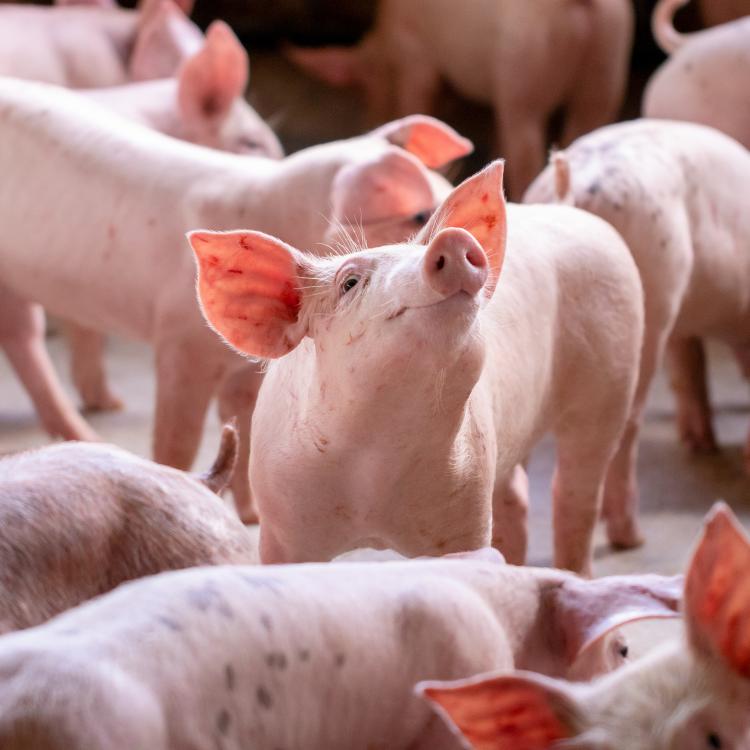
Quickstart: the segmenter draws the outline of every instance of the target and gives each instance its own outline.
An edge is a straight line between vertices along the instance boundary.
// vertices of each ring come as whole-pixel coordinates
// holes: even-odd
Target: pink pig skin
[[[657,40],[670,57],[657,71],[650,80],[644,95],[643,114],[648,117],[689,121],[718,128],[750,149],[750,17],[691,34],[680,34],[672,27],[672,16],[676,8],[685,4],[685,0],[661,0],[654,12],[653,20],[654,32]]]
[[[638,543],[636,464],[638,435],[647,394],[654,374],[667,350],[676,398],[680,437],[696,453],[716,450],[706,385],[701,338],[720,338],[741,353],[750,341],[750,246],[750,215],[745,209],[745,192],[750,180],[750,155],[741,145],[716,130],[693,124],[640,119],[604,128],[580,139],[556,159],[568,172],[562,179],[553,164],[533,183],[524,200],[529,203],[552,202],[562,199],[606,219],[622,234],[638,266],[645,293],[645,333],[638,389],[624,438],[612,465],[605,493],[605,508],[611,541],[625,547]]]
[[[456,188],[414,242],[317,260],[261,233],[193,233],[190,238],[200,262],[199,292],[206,318],[237,350],[279,360],[271,362],[254,411],[250,476],[261,519],[261,558],[265,563],[325,560],[358,546],[389,547],[409,556],[495,546],[514,563],[525,559],[527,499],[519,465],[542,435],[551,429],[557,437],[558,458],[554,485],[555,559],[556,565],[589,574],[591,540],[607,466],[621,436],[635,384],[642,329],[642,292],[636,269],[622,240],[607,224],[568,207],[508,206],[508,249],[505,261],[505,206],[501,195],[502,164],[498,162]],[[345,285],[355,279],[351,298]]]
[[[419,679],[464,677],[480,669],[526,666],[554,675],[571,675],[588,643],[588,677],[622,664],[622,641],[602,637],[612,628],[642,616],[671,616],[682,587],[679,580],[653,576],[634,576],[586,582],[559,571],[508,566],[498,561],[441,559],[402,562],[196,569],[141,579],[36,628],[0,638],[0,738],[3,748],[114,750],[213,750],[218,747],[323,750],[457,750],[459,744],[412,692]],[[26,703],[33,694],[35,710],[30,716]]]
[[[624,93],[633,31],[633,12],[630,0],[476,0],[458,6],[454,0],[380,0],[374,29],[355,48],[290,49],[289,56],[303,68],[335,85],[359,84],[365,88],[372,119],[378,121],[417,112],[430,113],[442,79],[467,98],[494,106],[498,149],[508,162],[507,183],[512,197],[518,197],[543,167],[549,118],[555,110],[566,110],[562,141],[566,145],[579,136],[616,118]]]
[[[206,476],[196,477],[142,459],[107,444],[67,443],[0,459],[0,603],[0,632],[33,626],[85,600],[105,592],[127,580],[167,570],[201,565],[255,562],[255,546],[235,514],[211,490],[219,492],[229,483],[236,458],[237,440],[235,429],[226,427],[216,464]]]
[[[654,650],[644,658],[588,684],[575,684],[526,671],[482,675],[452,683],[422,683],[417,690],[439,707],[440,713],[465,740],[460,747],[484,750],[706,750],[710,748],[750,749],[750,720],[747,709],[750,698],[750,668],[747,645],[750,616],[750,590],[747,573],[750,563],[750,544],[744,531],[726,505],[716,504],[687,569],[683,606],[685,635]]]
[[[40,304],[53,313],[83,325],[150,341],[156,346],[157,390],[154,454],[157,461],[187,469],[194,457],[208,402],[229,371],[243,364],[206,326],[195,300],[193,260],[183,234],[196,226],[253,226],[279,233],[307,248],[338,232],[339,223],[361,223],[370,238],[404,237],[418,228],[449,186],[409,150],[436,167],[470,151],[470,143],[436,120],[418,117],[394,123],[366,136],[309,149],[281,161],[226,154],[184,143],[132,125],[79,96],[55,87],[7,79],[0,82],[0,156],[8,174],[16,170],[24,189],[8,178],[0,188],[4,233],[0,240],[1,342],[19,371],[19,352],[32,359],[45,346],[38,326],[30,326]],[[52,406],[41,414],[48,428],[74,438],[76,425],[68,424]],[[223,404],[228,415],[248,414],[249,404]],[[227,391],[234,397],[250,397],[242,388]]]
[[[201,46],[202,33],[171,0],[148,0],[140,5],[137,12],[119,8],[72,6],[47,8],[27,5],[0,5],[0,71],[17,77],[77,88],[91,88],[117,85],[132,79],[162,78],[172,75],[182,61]]]

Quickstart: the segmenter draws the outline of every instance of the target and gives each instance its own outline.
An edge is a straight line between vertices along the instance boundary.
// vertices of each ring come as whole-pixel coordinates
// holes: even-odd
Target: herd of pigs
[[[288,49],[294,62],[332,83],[362,85],[376,129],[358,137],[316,146],[284,158],[278,139],[244,98],[250,63],[228,25],[215,20],[204,34],[189,20],[190,0],[144,0],[132,11],[103,0],[0,6],[0,344],[49,434],[67,441],[0,460],[0,742],[2,750],[452,750],[673,750],[750,749],[750,541],[725,504],[711,511],[683,579],[650,574],[591,579],[592,534],[600,517],[615,548],[639,546],[637,458],[639,429],[651,380],[666,361],[676,395],[678,436],[696,453],[715,450],[702,341],[722,339],[750,375],[750,16],[689,35],[676,32],[672,16],[689,0],[659,0],[653,30],[669,57],[647,86],[641,119],[609,126],[623,101],[633,34],[632,0],[381,0],[374,28],[355,48]],[[45,347],[45,310],[58,318],[70,347],[74,382],[87,409],[119,408],[103,369],[104,336],[111,332],[153,344],[157,379],[152,463],[99,441],[62,386]],[[447,79],[461,94],[494,105],[500,160],[454,187],[437,171],[473,150],[471,142],[429,114],[440,82]],[[526,567],[528,499],[525,463],[537,440],[550,431],[557,441],[553,497],[554,569]],[[621,626],[636,619],[675,617],[684,617],[683,637],[630,664]],[[189,474],[212,399],[226,423],[215,464],[205,475]],[[362,546],[392,550],[414,561],[326,562]],[[550,113],[565,109],[559,149],[544,167]],[[259,561],[258,550],[244,524],[259,522]],[[233,506],[216,496],[231,488]]]

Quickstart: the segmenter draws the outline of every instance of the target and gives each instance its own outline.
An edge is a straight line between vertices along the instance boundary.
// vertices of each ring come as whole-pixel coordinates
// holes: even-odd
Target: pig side
[[[716,130],[693,124],[650,120],[638,120],[605,128],[581,139],[561,154],[533,184],[524,199],[529,203],[566,201],[606,219],[622,234],[638,266],[645,294],[645,333],[638,388],[626,431],[616,457],[605,494],[605,510],[612,542],[629,547],[640,540],[637,517],[638,497],[635,471],[639,428],[650,383],[665,354],[677,400],[677,419],[680,436],[691,450],[699,453],[716,451],[708,394],[702,338],[718,338],[732,347],[746,375],[750,375],[750,216],[745,209],[745,193],[750,180],[750,154],[739,144]],[[750,441],[745,449],[750,463]]]
[[[211,471],[199,478],[144,460],[107,444],[65,443],[0,459],[0,633],[36,625],[64,610],[111,589],[124,581],[166,570],[200,565],[255,562],[255,547],[243,525],[211,490],[220,491],[230,480],[236,456],[237,440],[235,429],[226,426],[217,460]]]
[[[4,748],[86,748],[90,750],[243,747],[268,750],[281,747],[338,750],[367,747],[394,750],[456,750],[458,743],[412,692],[414,682],[428,678],[458,678],[482,669],[524,666],[566,676],[584,659],[590,675],[622,664],[622,641],[607,635],[613,627],[642,616],[672,616],[682,582],[657,576],[613,578],[588,583],[559,571],[523,568],[471,559],[296,566],[196,568],[140,580],[63,615],[42,626],[0,638],[0,741]],[[33,715],[26,707],[34,695]]]
[[[714,127],[733,137],[750,149],[750,45],[750,17],[745,17],[713,28],[687,35],[677,33],[672,26],[672,16],[676,8],[685,4],[684,0],[661,0],[654,13],[654,30],[657,40],[670,56],[651,78],[644,95],[643,114],[648,117],[689,121]]]
[[[622,433],[635,384],[641,340],[643,299],[637,271],[621,238],[605,223],[571,208],[509,206],[506,254],[506,217],[502,189],[502,164],[498,162],[456,188],[413,242],[323,258],[313,257],[260,232],[193,233],[190,238],[200,264],[199,293],[206,318],[231,345],[248,354],[272,359],[254,411],[250,478],[261,518],[261,558],[265,563],[325,560],[358,546],[390,547],[410,556],[495,546],[512,562],[523,562],[526,549],[527,484],[520,464],[545,431],[556,433],[558,458],[554,485],[555,561],[558,566],[589,573],[591,540],[607,468]]]
[[[375,26],[357,48],[290,49],[289,56],[302,67],[334,85],[363,85],[372,118],[377,121],[416,112],[431,113],[442,81],[447,81],[466,98],[493,105],[496,124],[496,148],[508,161],[508,186],[512,197],[518,197],[543,167],[549,118],[557,109],[566,111],[562,137],[563,144],[616,118],[624,93],[633,31],[633,13],[630,0],[561,0],[552,4],[545,0],[480,0],[459,5],[453,0],[379,0]]]
[[[127,81],[168,77],[174,74],[180,63],[200,47],[202,36],[200,30],[185,16],[192,8],[192,1],[179,5],[167,0],[144,0],[136,11],[113,7],[68,6],[51,8],[28,5],[0,5],[0,70],[3,74],[77,88],[93,88],[117,85]]]
[[[585,685],[568,683],[529,672],[489,675],[451,684],[427,683],[419,688],[467,741],[464,746],[481,750],[548,750],[559,748],[638,750],[702,750],[727,748],[745,750],[750,746],[750,722],[747,709],[750,692],[747,640],[750,603],[747,572],[750,567],[750,542],[727,507],[718,506],[708,520],[687,572],[684,601],[685,637],[612,674]]]
[[[310,248],[351,223],[373,237],[409,234],[424,222],[448,184],[425,167],[443,164],[471,150],[468,142],[431,117],[402,120],[362,137],[312,148],[280,161],[226,154],[184,143],[132,125],[77,95],[55,87],[7,79],[0,82],[0,154],[7,173],[19,175],[0,184],[0,214],[6,237],[0,241],[1,343],[18,374],[22,377],[48,430],[72,438],[77,434],[48,380],[40,382],[33,375],[46,364],[39,305],[62,318],[153,343],[156,349],[157,385],[154,454],[157,461],[186,469],[193,460],[208,402],[231,371],[245,365],[205,326],[194,295],[194,264],[183,234],[194,227],[252,226],[283,235],[290,241]],[[219,394],[225,416],[248,415],[261,375],[256,372]]]

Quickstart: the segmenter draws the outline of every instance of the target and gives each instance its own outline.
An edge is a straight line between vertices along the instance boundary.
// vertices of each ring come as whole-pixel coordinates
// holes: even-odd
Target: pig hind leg
[[[496,482],[493,495],[492,546],[501,552],[509,564],[522,565],[526,562],[528,535],[529,481],[525,470],[521,465],[517,465],[509,478],[504,478]]]
[[[79,414],[62,387],[49,356],[44,339],[45,326],[43,308],[18,297],[9,290],[0,287],[0,344],[34,404],[45,430],[51,435],[68,440],[97,440],[98,436]]]
[[[109,388],[104,367],[104,337],[101,333],[85,328],[74,323],[67,323],[64,329],[71,353],[71,375],[86,411],[115,411],[123,408],[123,403]]]

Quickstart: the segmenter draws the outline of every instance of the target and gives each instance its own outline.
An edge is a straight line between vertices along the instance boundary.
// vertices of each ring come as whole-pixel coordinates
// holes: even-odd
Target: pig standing
[[[626,548],[641,542],[637,516],[638,501],[636,476],[637,442],[643,411],[651,382],[666,349],[677,401],[677,419],[681,438],[695,453],[716,451],[705,373],[705,358],[701,339],[713,336],[732,346],[746,373],[750,376],[750,214],[746,209],[746,191],[750,181],[750,155],[744,147],[714,129],[692,124],[651,120],[639,120],[606,127],[583,138],[559,155],[530,188],[524,200],[529,203],[562,201],[587,210],[610,222],[623,236],[639,269],[645,296],[645,333],[638,386],[626,432],[608,476],[604,505],[610,540]],[[750,467],[750,437],[745,452]]]
[[[750,543],[728,508],[720,505],[712,512],[688,569],[684,596],[685,638],[652,652],[648,656],[590,684],[573,684],[528,672],[492,675],[451,683],[423,683],[419,688],[467,741],[463,746],[482,750],[546,750],[567,748],[584,750],[711,750],[746,750],[750,745],[748,637],[750,632],[750,588],[746,582],[750,563]]]
[[[454,190],[412,243],[323,258],[313,257],[261,232],[191,233],[190,240],[199,260],[199,294],[206,319],[233,346],[245,354],[272,359],[252,417],[251,482],[261,519],[260,544],[263,563],[325,560],[358,546],[389,547],[409,556],[478,548],[492,543],[513,562],[523,562],[526,549],[527,488],[519,465],[541,435],[550,430],[556,434],[558,458],[554,485],[555,565],[589,574],[591,540],[607,466],[621,436],[635,384],[642,331],[642,294],[637,271],[621,238],[605,223],[571,208],[510,206],[508,250],[502,278],[498,281],[506,244],[505,204],[502,195],[502,164],[498,161]]]
[[[193,259],[184,242],[184,232],[195,227],[255,226],[307,247],[323,242],[342,225],[361,225],[369,238],[407,235],[422,225],[449,184],[424,166],[437,167],[469,152],[472,145],[442,123],[422,116],[398,121],[362,137],[307,149],[281,161],[225,154],[191,145],[137,127],[64,89],[8,79],[0,82],[0,157],[7,177],[0,185],[0,305],[0,342],[30,393],[49,431],[76,438],[76,425],[67,419],[74,410],[69,401],[62,405],[47,380],[39,377],[38,359],[44,347],[40,305],[64,319],[152,342],[156,348],[157,398],[153,452],[157,461],[186,469],[194,459],[208,402],[232,369],[245,364],[206,327],[195,299]],[[240,386],[230,379],[219,397],[224,415],[248,415],[260,376],[257,371]]]
[[[672,17],[676,8],[685,4],[688,0],[661,0],[654,11],[653,22],[654,35],[661,46],[670,56],[650,80],[644,95],[643,114],[648,117],[691,121],[712,126],[724,132],[750,148],[750,17],[688,35],[678,33],[672,25]]]
[[[291,49],[288,54],[297,64],[333,85],[364,85],[372,119],[379,122],[397,116],[434,110],[433,103],[442,79],[448,82],[464,97],[494,106],[498,149],[508,160],[508,185],[512,196],[519,196],[543,167],[549,119],[555,111],[564,110],[563,144],[616,118],[625,90],[633,30],[633,11],[629,0],[477,0],[458,6],[454,0],[380,0],[375,25],[359,46],[351,48]]]
[[[0,638],[0,742],[4,750],[82,748],[89,750],[213,750],[220,747],[322,750],[456,750],[456,740],[412,693],[414,682],[427,678],[456,678],[483,669],[521,666],[563,676],[583,665],[582,678],[611,668],[623,661],[624,642],[603,638],[612,628],[643,616],[672,616],[682,583],[657,576],[631,576],[586,582],[559,571],[513,567],[480,556],[466,559],[273,567],[221,567],[164,574],[132,583],[39,627]]]
[[[65,610],[113,588],[127,580],[167,570],[202,565],[253,562],[258,558],[248,532],[216,495],[229,483],[236,458],[237,438],[234,428],[226,427],[218,457],[209,474],[195,478],[180,471],[146,461],[108,444],[65,443],[0,459],[0,633],[36,625]]]

